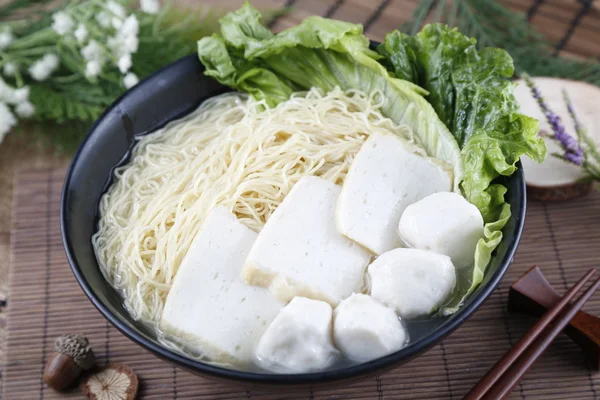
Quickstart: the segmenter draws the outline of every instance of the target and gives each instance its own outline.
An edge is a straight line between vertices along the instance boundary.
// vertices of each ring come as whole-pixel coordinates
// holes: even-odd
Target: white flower
[[[133,14],[126,18],[120,30],[119,35],[122,37],[130,37],[132,36],[137,37],[139,30],[139,24],[136,16]]]
[[[27,102],[29,98],[29,92],[30,90],[28,86],[25,86],[14,90],[12,94],[12,98],[10,99],[9,103],[14,104],[21,104],[19,103]]]
[[[0,77],[0,102],[7,102],[7,103],[13,98],[14,88],[13,88],[7,84]]]
[[[124,76],[123,80],[124,86],[128,89],[136,85],[139,81],[138,77],[134,74],[134,73],[130,72]]]
[[[15,107],[15,113],[22,118],[28,118],[34,115],[35,111],[35,108],[33,104],[28,101],[26,101],[19,104]]]
[[[111,20],[111,24],[114,29],[116,30],[120,29],[123,24],[123,20],[119,18],[115,17],[114,16]]]
[[[94,61],[89,61],[86,65],[86,69],[85,74],[87,78],[93,78],[97,76],[101,71],[101,65],[99,61],[93,60]]]
[[[74,33],[74,35],[77,40],[79,44],[83,44],[87,38],[88,37],[88,33],[87,29],[85,25],[80,23]]]
[[[131,56],[130,54],[125,54],[119,58],[118,63],[118,67],[121,72],[122,73],[126,73],[130,69],[132,65],[132,61]]]
[[[59,64],[59,59],[57,55],[52,53],[48,53],[43,56],[42,61],[52,73],[58,66]]]
[[[122,45],[121,50],[125,53],[133,53],[137,52],[139,44],[138,38],[135,36],[128,36],[123,39],[123,40],[121,44]]]
[[[16,119],[6,104],[0,102],[0,144],[6,135],[16,123],[17,121]]]
[[[141,10],[146,13],[151,14],[157,14],[160,8],[160,4],[159,0],[141,0],[140,2]]]
[[[51,74],[51,70],[40,60],[31,65],[28,70],[33,79],[37,81],[43,81],[47,79]]]
[[[113,28],[117,29],[121,28],[126,15],[126,11],[124,7],[120,4],[113,0],[107,2],[105,7],[107,11],[111,14],[111,23]]]
[[[66,12],[62,11],[58,11],[52,15],[53,22],[52,27],[55,32],[62,36],[66,35],[67,33],[71,32],[75,24],[72,18]]]
[[[87,61],[98,61],[98,62],[102,60],[102,48],[96,40],[90,40],[88,44],[80,50],[82,57]]]
[[[59,59],[55,54],[50,53],[43,55],[43,58],[37,61],[32,65],[28,69],[29,73],[35,80],[39,81],[43,81],[47,79],[57,68],[59,64]]]
[[[113,16],[118,17],[121,19],[125,19],[126,13],[126,11],[124,7],[118,2],[113,0],[109,0],[106,4],[105,7]]]
[[[5,76],[10,77],[14,76],[18,69],[18,65],[12,62],[7,62],[3,67],[3,72]]]
[[[95,18],[99,25],[105,28],[109,27],[111,23],[111,16],[107,12],[103,11],[99,13],[98,13]]]
[[[11,31],[7,29],[1,32],[0,33],[0,50],[6,49],[9,45],[13,42],[14,38]]]

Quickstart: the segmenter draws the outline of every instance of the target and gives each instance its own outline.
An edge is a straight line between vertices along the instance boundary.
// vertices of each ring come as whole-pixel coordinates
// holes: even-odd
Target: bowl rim
[[[484,286],[480,285],[477,290],[457,312],[455,317],[444,322],[433,331],[413,344],[388,355],[368,362],[326,371],[306,373],[282,374],[241,371],[213,365],[192,359],[168,349],[146,338],[112,312],[96,295],[75,259],[73,246],[67,222],[67,201],[71,186],[72,176],[79,165],[80,157],[83,149],[94,134],[98,125],[127,98],[135,92],[153,86],[153,81],[163,72],[196,56],[192,54],[159,69],[144,79],[113,102],[92,125],[74,155],[65,176],[60,203],[60,218],[61,236],[68,263],[79,285],[89,300],[102,315],[106,319],[129,339],[158,357],[187,370],[218,378],[231,380],[243,383],[263,385],[309,385],[341,381],[389,368],[403,360],[409,360],[432,347],[459,327],[479,308],[497,287],[513,260],[523,232],[526,210],[526,185],[520,160],[517,164],[516,178],[523,194],[523,201],[518,209],[513,208],[513,218],[518,218],[515,228],[515,237],[509,244],[501,263]]]

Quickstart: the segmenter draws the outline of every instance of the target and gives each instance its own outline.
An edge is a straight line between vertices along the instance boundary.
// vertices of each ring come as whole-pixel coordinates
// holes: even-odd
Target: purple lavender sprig
[[[579,166],[582,166],[584,161],[584,152],[577,140],[568,134],[559,116],[550,110],[548,105],[533,81],[527,74],[523,74],[523,78],[528,86],[531,90],[533,96],[537,101],[553,131],[552,138],[560,143],[565,152],[563,158],[567,161]]]
[[[576,114],[572,103],[566,91],[563,88],[563,95],[566,106],[570,116],[574,124],[579,142],[584,154],[583,166],[594,179],[600,180],[600,153],[596,144],[592,138],[587,133],[587,131],[578,118]]]

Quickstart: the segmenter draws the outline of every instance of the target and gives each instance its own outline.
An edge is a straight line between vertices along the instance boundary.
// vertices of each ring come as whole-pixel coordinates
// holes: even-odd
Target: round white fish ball
[[[394,310],[365,294],[353,294],[338,305],[334,311],[334,341],[339,350],[352,361],[365,362],[387,355],[403,348],[407,342],[407,334]]]
[[[256,358],[258,365],[268,370],[281,373],[298,373],[318,371],[322,370],[329,366],[339,354],[333,344],[332,335],[332,308],[328,303],[301,297],[294,297],[287,306],[283,308],[271,323],[259,341],[255,351]]]
[[[477,207],[469,202],[459,194],[451,192],[440,192],[428,196],[408,206],[401,216],[398,228],[399,237],[407,246],[424,250],[429,250],[449,256],[457,268],[473,266],[475,250],[479,239],[483,237],[484,231],[484,221]]]
[[[376,259],[368,268],[368,272],[371,283],[371,296],[380,301],[394,308],[399,315],[404,318],[412,318],[431,313],[441,306],[450,294],[456,283],[456,272],[451,260],[448,256],[428,251],[416,249],[398,248],[385,253]]]

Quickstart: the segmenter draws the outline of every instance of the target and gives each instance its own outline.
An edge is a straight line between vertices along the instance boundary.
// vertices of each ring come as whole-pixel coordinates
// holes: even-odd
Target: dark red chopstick
[[[570,322],[585,303],[590,298],[600,285],[600,277],[586,291],[573,305],[569,306],[553,325],[528,348],[519,359],[515,362],[486,394],[484,399],[502,399],[509,393],[545,350]]]
[[[533,342],[544,333],[546,329],[552,322],[569,304],[569,302],[590,278],[595,273],[595,269],[591,269],[562,297],[560,301],[544,314],[536,323],[488,372],[467,394],[463,400],[477,400],[487,398],[487,394],[491,391],[500,380],[506,384],[507,380],[513,381],[504,375],[510,369],[514,373],[518,372],[510,368],[518,361],[516,360],[526,352]],[[554,338],[568,323],[582,306],[585,301],[589,298],[600,282],[599,279],[582,297],[576,304],[569,308],[569,311],[561,318],[561,322],[573,311],[571,318],[567,319],[562,328],[558,330],[554,337],[549,338],[548,342],[545,347],[538,349],[539,353],[534,360],[530,361],[526,369],[516,379],[515,384],[545,349]],[[558,320],[552,332],[560,325]],[[527,359],[523,357],[524,361],[520,361],[526,364]],[[578,309],[574,307],[582,302]],[[502,387],[499,383],[497,390]]]

